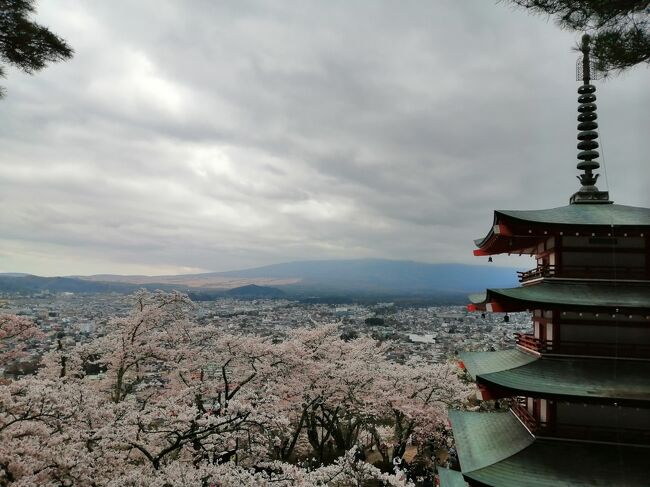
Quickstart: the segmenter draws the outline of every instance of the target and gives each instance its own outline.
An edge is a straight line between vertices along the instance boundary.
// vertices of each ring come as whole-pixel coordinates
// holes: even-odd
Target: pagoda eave
[[[650,374],[650,361],[617,361],[612,359],[567,357],[542,357],[516,348],[493,352],[464,352],[459,355],[469,375],[476,380],[483,398],[495,399],[503,397],[520,396],[550,398],[561,400],[573,399],[583,403],[606,404],[616,402],[620,405],[649,407],[650,403],[650,391],[647,387],[647,378]]]
[[[506,253],[530,253],[538,243],[554,235],[576,234],[601,237],[620,236],[642,236],[650,232],[650,209],[613,204],[603,205],[586,205],[582,204],[542,210],[526,210],[522,211],[508,210],[495,211],[493,226],[485,237],[474,241],[477,248],[474,252],[474,256],[485,256]]]
[[[505,386],[486,378],[478,377],[476,380],[478,389],[482,400],[494,400],[504,398],[509,398],[515,396],[523,396],[533,398],[539,398],[551,400],[571,402],[579,402],[583,404],[603,405],[616,404],[617,406],[634,407],[647,407],[650,403],[650,397],[640,398],[634,398],[616,397],[616,395],[600,396],[588,396],[571,393],[561,393],[544,390],[538,390],[533,387],[523,386],[519,387]]]
[[[440,485],[440,487],[468,487],[468,485],[465,481],[461,472],[442,467],[438,467],[438,474]]]
[[[647,457],[647,447],[601,444],[576,441],[561,441],[545,439],[537,439],[533,444],[513,456],[479,470],[463,473],[464,477],[471,482],[471,486],[508,487],[547,487],[551,485],[580,486],[595,485],[614,485],[630,487],[648,486]]]
[[[534,249],[542,237],[535,235],[525,235],[519,234],[505,223],[500,223],[495,221],[495,223],[488,234],[482,239],[478,239],[473,242],[478,248],[473,251],[474,256],[482,256],[495,255],[505,253],[528,253],[523,250]]]
[[[624,485],[630,487],[648,486],[647,447],[606,444],[567,440],[540,439],[533,436],[512,412],[497,413],[450,411],[449,416],[455,437],[462,475],[473,486],[514,487],[542,487],[550,485]]]
[[[467,305],[467,310],[471,312],[479,311],[496,312],[512,312],[521,310],[519,309],[510,309],[502,304],[498,302],[483,302],[481,303],[471,303]]]
[[[502,254],[506,253],[511,254],[531,254],[539,243],[546,237],[534,236],[525,236],[517,235],[505,237],[500,235],[496,235],[489,238],[486,243],[481,243],[479,248],[473,251],[474,256],[486,256]]]
[[[614,287],[598,282],[575,281],[567,279],[547,279],[537,284],[514,288],[498,289],[488,289],[486,293],[471,295],[468,310],[473,311],[504,312],[514,312],[551,307],[558,310],[577,310],[612,313],[641,313],[645,314],[650,306],[650,284],[621,282]]]

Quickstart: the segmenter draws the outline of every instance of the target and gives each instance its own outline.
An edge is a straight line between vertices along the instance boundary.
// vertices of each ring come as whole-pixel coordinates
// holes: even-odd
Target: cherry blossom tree
[[[286,358],[297,362],[290,368],[300,372],[293,374],[292,381],[284,384],[283,398],[294,397],[284,403],[290,427],[285,424],[275,433],[278,440],[280,459],[290,460],[293,448],[300,445],[300,433],[304,431],[313,455],[319,462],[327,461],[328,457],[336,457],[357,445],[362,451],[372,447],[384,452],[384,464],[392,464],[392,459],[404,456],[408,441],[415,439],[421,444],[437,438],[442,428],[446,427],[446,409],[451,406],[459,406],[472,391],[472,386],[460,380],[456,364],[427,364],[420,360],[414,360],[402,365],[391,363],[385,357],[386,346],[368,338],[345,341],[341,340],[336,325],[298,331],[284,345],[287,350]],[[389,435],[381,434],[381,425],[393,425]],[[381,448],[389,442],[393,447],[389,456],[387,448]]]
[[[465,381],[459,376],[457,363],[447,363],[432,365],[424,363],[421,359],[414,359],[404,364],[394,364],[386,370],[384,387],[388,388],[383,405],[388,410],[387,414],[391,419],[389,423],[393,425],[392,436],[393,449],[390,461],[401,459],[406,451],[409,440],[416,440],[420,445],[439,439],[440,431],[446,427],[446,411],[451,407],[459,408],[474,390],[473,386]],[[379,439],[373,430],[373,437],[377,443]],[[384,453],[384,461],[389,461],[388,457]]]
[[[30,340],[41,338],[43,335],[39,329],[31,320],[15,315],[0,315],[0,365],[4,365],[23,355],[25,347]]]
[[[368,451],[390,442],[392,459],[403,457],[409,439],[430,440],[445,422],[446,406],[459,403],[468,390],[449,365],[430,365],[419,360],[397,365],[386,359],[386,346],[366,337],[343,341],[335,324],[297,330],[280,343],[258,336],[225,333],[216,326],[202,326],[191,320],[192,304],[182,293],[136,293],[132,314],[111,320],[102,335],[86,345],[67,348],[60,343],[44,356],[38,374],[0,386],[0,485],[23,486],[161,486],[194,485],[205,487],[250,485],[297,486],[363,486],[372,480],[384,485],[407,486],[406,475],[398,467],[387,473],[362,460]],[[13,317],[5,328],[7,340],[36,337],[35,330]],[[392,460],[384,451],[384,464]],[[20,347],[6,347],[7,354]]]

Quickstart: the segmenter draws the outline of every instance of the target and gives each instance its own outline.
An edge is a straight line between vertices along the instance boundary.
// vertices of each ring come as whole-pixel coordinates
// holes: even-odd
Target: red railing
[[[550,353],[566,355],[578,355],[629,358],[645,358],[650,357],[650,344],[637,343],[629,344],[603,342],[569,341],[563,340],[560,342],[555,342],[551,340],[543,340],[536,338],[531,334],[515,333],[516,344],[535,352],[542,353]]]
[[[518,396],[513,402],[511,408],[513,412],[532,433],[539,437],[546,437],[606,442],[650,445],[650,429],[628,428],[622,428],[597,425],[583,425],[560,423],[541,422],[537,420],[529,412],[526,403],[526,399]]]
[[[551,277],[555,275],[555,266],[549,265],[543,265],[527,271],[518,271],[517,274],[520,282],[524,282],[533,279],[543,277]]]
[[[537,338],[530,334],[519,333],[515,333],[516,343],[521,346],[530,350],[542,353],[548,352],[548,344],[550,343],[552,348],[552,342],[548,341],[543,341]]]
[[[560,268],[554,265],[542,265],[527,271],[517,271],[519,282],[525,282],[534,279],[544,277],[558,277],[575,278],[598,279],[624,279],[628,280],[633,279],[647,279],[650,277],[646,269],[642,267],[598,266],[563,266]]]
[[[516,397],[513,402],[511,408],[514,413],[529,430],[533,433],[537,432],[538,427],[538,423],[535,419],[529,412],[526,403],[526,399],[522,397]]]

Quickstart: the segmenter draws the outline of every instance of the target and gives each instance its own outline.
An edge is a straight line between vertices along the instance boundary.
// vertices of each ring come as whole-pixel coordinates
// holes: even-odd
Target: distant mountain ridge
[[[279,289],[272,287],[264,286],[260,286],[253,284],[243,286],[227,290],[224,294],[232,297],[241,298],[279,298],[286,297],[286,293]]]
[[[373,291],[402,291],[408,293],[439,291],[456,292],[469,292],[480,291],[488,287],[510,287],[518,285],[515,269],[489,265],[485,266],[458,264],[432,264],[419,262],[378,259],[356,259],[354,260],[334,260],[300,261],[270,265],[256,268],[211,274],[223,277],[282,279],[300,278],[300,282],[283,285],[282,289],[303,288],[331,288],[343,290],[365,289]]]
[[[142,287],[167,290],[176,289],[187,292],[206,293],[213,296],[228,295],[228,290],[239,288],[240,295],[278,297],[282,295],[298,297],[339,296],[418,296],[431,295],[446,296],[456,302],[469,293],[483,290],[489,287],[512,287],[518,285],[515,269],[486,265],[482,266],[459,264],[431,264],[418,262],[376,259],[352,259],[348,260],[326,260],[290,262],[234,271],[170,276],[125,276],[113,275],[79,276],[48,278],[15,273],[0,275],[0,291],[20,292],[35,291],[48,289],[53,292],[131,292]]]
[[[47,291],[54,292],[93,293],[104,293],[108,292],[127,293],[132,292],[142,286],[139,286],[117,282],[88,281],[83,279],[64,277],[44,277],[32,275],[22,275],[18,273],[7,273],[5,274],[0,274],[0,291],[4,292],[25,293],[30,293]]]

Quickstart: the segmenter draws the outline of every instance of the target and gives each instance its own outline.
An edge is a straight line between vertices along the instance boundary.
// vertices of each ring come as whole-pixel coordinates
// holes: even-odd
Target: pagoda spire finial
[[[600,78],[600,74],[595,67],[595,63],[590,58],[590,47],[591,39],[588,34],[583,34],[580,49],[582,55],[577,64],[577,79],[584,82],[578,89],[578,113],[578,141],[577,148],[579,148],[577,169],[584,172],[577,177],[581,184],[581,189],[570,198],[570,204],[581,203],[610,203],[608,192],[598,190],[596,183],[599,175],[593,172],[601,166],[595,159],[599,157],[598,149],[599,145],[596,139],[598,138],[597,123],[595,86],[590,83],[591,80]]]

